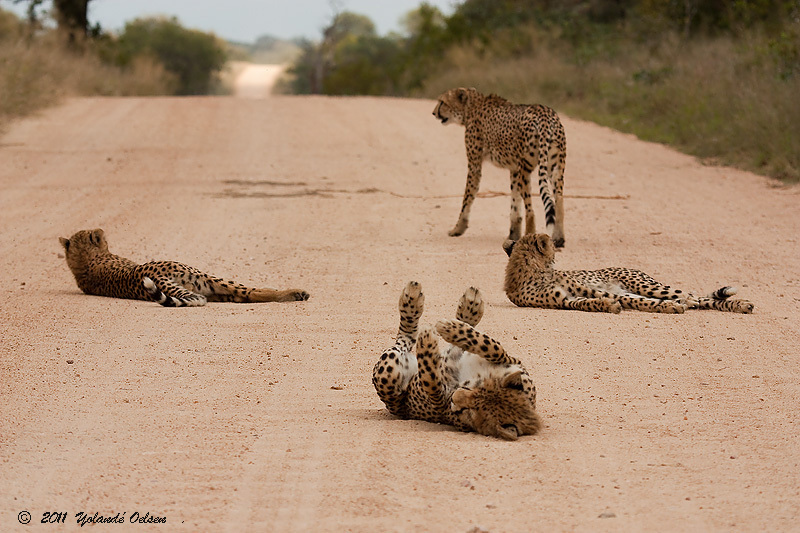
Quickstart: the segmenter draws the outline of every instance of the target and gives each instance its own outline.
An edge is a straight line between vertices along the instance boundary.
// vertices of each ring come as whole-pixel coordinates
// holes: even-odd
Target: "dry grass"
[[[0,130],[12,118],[27,115],[41,108],[56,104],[64,97],[86,95],[104,95],[115,96],[171,94],[174,81],[158,62],[146,58],[138,58],[131,67],[124,70],[101,62],[91,50],[80,52],[66,50],[58,36],[52,32],[29,38],[24,27],[7,13],[0,12]]]
[[[496,92],[514,101],[545,103],[568,114],[593,121],[655,141],[670,144],[688,153],[716,162],[739,167],[790,182],[800,181],[800,74],[782,78],[778,66],[771,56],[768,38],[755,33],[735,41],[726,38],[688,42],[668,37],[649,47],[623,38],[597,46],[567,47],[538,33],[533,36],[533,53],[512,57],[479,53],[468,47],[452,49],[443,63],[448,67],[428,80],[421,94],[431,97],[452,86],[474,86],[485,92]]]

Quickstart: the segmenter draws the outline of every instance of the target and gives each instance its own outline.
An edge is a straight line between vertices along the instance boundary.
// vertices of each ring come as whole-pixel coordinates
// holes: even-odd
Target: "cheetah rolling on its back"
[[[474,329],[482,317],[484,306],[480,292],[474,288],[468,289],[461,298],[456,315],[458,320],[441,321],[436,324],[436,331],[427,328],[418,334],[418,323],[423,311],[424,298],[419,282],[409,282],[399,298],[400,326],[395,344],[381,355],[373,370],[373,384],[380,398],[391,413],[399,417],[453,425],[464,431],[472,431],[509,440],[538,432],[541,422],[535,411],[536,390],[530,377],[520,361],[508,355],[498,342]],[[451,344],[440,353],[436,332]]]
[[[554,110],[542,105],[516,105],[496,95],[484,95],[473,88],[455,88],[447,91],[439,96],[433,115],[445,125],[453,123],[465,126],[465,141],[468,163],[468,174],[460,216],[450,236],[462,235],[468,227],[471,207],[479,188],[483,162],[488,159],[497,166],[507,169],[511,172],[511,202],[509,239],[516,240],[522,236],[522,218],[524,213],[527,233],[535,233],[535,223],[531,200],[531,173],[538,166],[539,190],[544,206],[547,229],[558,248],[564,245],[563,179],[566,155],[566,137],[562,123]]]
[[[189,306],[202,306],[208,301],[241,302],[279,302],[307,300],[310,295],[305,291],[297,289],[283,290],[250,288],[206,274],[192,267],[171,261],[162,261],[139,264],[109,252],[103,229],[79,231],[68,239],[60,238],[68,265],[73,274],[80,289],[86,294],[138,300],[153,300],[166,307]]]
[[[511,302],[519,306],[581,310],[586,311],[619,313],[623,308],[662,313],[682,313],[688,308],[707,309],[743,313],[752,313],[754,305],[746,300],[729,299],[737,290],[731,287],[724,287],[705,297],[697,297],[662,284],[639,270],[623,268],[609,268],[592,271],[581,270],[559,271],[552,268],[555,257],[555,248],[551,238],[545,234],[529,234],[516,241],[506,241],[504,248],[509,256],[506,272],[504,289]]]

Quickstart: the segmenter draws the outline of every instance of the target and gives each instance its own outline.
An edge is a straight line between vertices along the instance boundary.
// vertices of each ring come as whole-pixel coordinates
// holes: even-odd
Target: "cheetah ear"
[[[60,237],[59,240],[65,251],[69,252],[70,240],[66,238]]]
[[[519,435],[517,430],[515,426],[500,426],[498,429],[498,436],[505,440],[514,441],[518,440]]]
[[[451,400],[454,405],[460,409],[469,408],[473,408],[475,404],[474,391],[468,389],[462,388],[458,388],[454,393]]]
[[[462,104],[466,102],[468,93],[468,89],[463,88],[459,88],[457,92],[457,97],[458,101]]]
[[[510,257],[513,251],[513,249],[516,243],[516,241],[509,239],[508,239],[502,244],[503,248],[507,255],[508,256]]]
[[[538,234],[535,238],[535,245],[538,251],[543,255],[547,253],[548,247],[548,242],[550,239],[549,235],[545,234]]]
[[[521,377],[522,375],[522,370],[518,370],[510,374],[505,377],[502,382],[502,386],[506,388],[510,388],[518,390],[523,390],[523,385]]]
[[[101,243],[103,239],[104,235],[104,231],[101,229],[96,229],[91,231],[90,236],[90,241],[94,244],[99,246]]]

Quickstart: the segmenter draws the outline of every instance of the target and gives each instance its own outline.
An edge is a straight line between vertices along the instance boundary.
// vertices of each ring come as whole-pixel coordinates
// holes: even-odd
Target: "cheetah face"
[[[451,408],[463,422],[473,428],[478,433],[507,440],[517,440],[520,436],[536,433],[540,425],[540,421],[528,396],[523,390],[520,370],[503,378],[487,378],[476,389],[460,388],[453,393]]]
[[[468,100],[469,90],[462,88],[448,90],[438,97],[438,102],[432,114],[444,125],[455,124],[464,125],[464,111]]]
[[[457,123],[457,119],[454,120],[454,117],[451,108],[444,102],[440,100],[434,110],[433,114],[443,125],[447,125]]]

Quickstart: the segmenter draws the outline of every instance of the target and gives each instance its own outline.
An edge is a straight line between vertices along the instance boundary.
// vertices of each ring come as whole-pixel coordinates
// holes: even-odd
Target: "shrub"
[[[109,52],[110,58],[120,66],[129,66],[140,56],[149,56],[160,62],[177,80],[175,94],[184,95],[206,94],[210,92],[217,76],[226,63],[226,46],[213,35],[196,30],[183,28],[175,18],[141,18],[128,23],[114,45]]]
[[[141,95],[168,94],[174,81],[159,63],[149,58],[139,57],[126,68],[109,65],[100,60],[96,52],[97,43],[87,42],[81,51],[64,49],[64,38],[59,38],[54,30],[31,34],[28,27],[13,14],[0,10],[0,130],[10,118],[27,115],[43,107],[55,104],[62,98],[68,96],[99,95]]]

